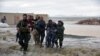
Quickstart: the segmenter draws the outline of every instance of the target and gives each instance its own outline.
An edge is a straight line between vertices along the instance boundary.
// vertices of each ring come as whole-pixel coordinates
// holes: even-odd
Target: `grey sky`
[[[100,0],[0,0],[0,12],[23,12],[34,13],[32,12],[37,13],[46,13],[50,15],[51,16],[59,15],[70,16],[100,16]]]

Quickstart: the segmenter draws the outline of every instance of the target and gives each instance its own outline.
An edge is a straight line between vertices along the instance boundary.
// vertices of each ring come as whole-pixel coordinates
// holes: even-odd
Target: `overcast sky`
[[[43,13],[41,14],[45,13],[49,14],[51,16],[55,16],[59,15],[64,16],[100,16],[100,0],[0,0],[0,12],[18,12],[33,13]]]

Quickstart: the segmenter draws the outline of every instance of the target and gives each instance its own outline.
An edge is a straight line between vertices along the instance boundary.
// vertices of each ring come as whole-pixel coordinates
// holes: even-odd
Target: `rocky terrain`
[[[77,23],[78,24],[89,25],[100,25],[100,19],[88,19],[86,20],[82,20]]]

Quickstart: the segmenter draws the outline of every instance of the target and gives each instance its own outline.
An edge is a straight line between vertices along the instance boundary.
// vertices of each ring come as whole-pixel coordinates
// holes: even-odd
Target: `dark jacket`
[[[38,20],[36,24],[36,27],[38,31],[44,31],[46,26],[46,24],[44,20]]]
[[[32,28],[33,28],[34,24],[34,19],[28,19],[28,22],[29,26],[27,27]]]
[[[64,26],[57,26],[57,36],[59,37],[63,37],[64,33],[64,28],[65,30]]]
[[[29,33],[28,22],[26,21],[20,20],[22,21],[19,21],[16,27],[20,29],[18,30],[20,33]],[[26,32],[24,32],[24,31],[25,31]]]

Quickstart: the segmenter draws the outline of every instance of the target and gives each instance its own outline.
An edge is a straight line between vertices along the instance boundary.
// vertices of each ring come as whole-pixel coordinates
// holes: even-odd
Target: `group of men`
[[[18,33],[17,31],[16,38],[17,36],[16,41],[18,41],[20,46],[21,46],[20,50],[23,50],[25,53],[27,51],[29,40],[30,42],[31,37],[30,33],[32,33],[32,31],[36,30],[38,34],[36,34],[32,37],[35,37],[36,40],[34,41],[38,43],[35,44],[38,44],[41,48],[43,45],[44,37],[46,37],[46,47],[48,48],[49,47],[53,48],[55,44],[58,49],[58,47],[62,48],[63,38],[64,33],[64,29],[63,22],[62,21],[58,21],[58,23],[57,24],[51,20],[49,20],[47,24],[44,22],[46,21],[44,21],[42,16],[38,16],[38,14],[34,20],[34,17],[31,15],[28,16],[27,14],[23,14],[23,19],[18,22],[17,27]],[[58,43],[58,39],[59,41],[59,46]],[[37,36],[39,37],[36,37]]]
[[[55,44],[58,49],[58,47],[62,48],[63,38],[64,33],[64,29],[63,22],[62,21],[58,21],[58,24],[57,24],[51,20],[49,20],[47,24],[46,30],[47,30],[46,43],[46,47],[50,47],[53,48]],[[59,46],[58,43],[58,39],[59,41]]]

